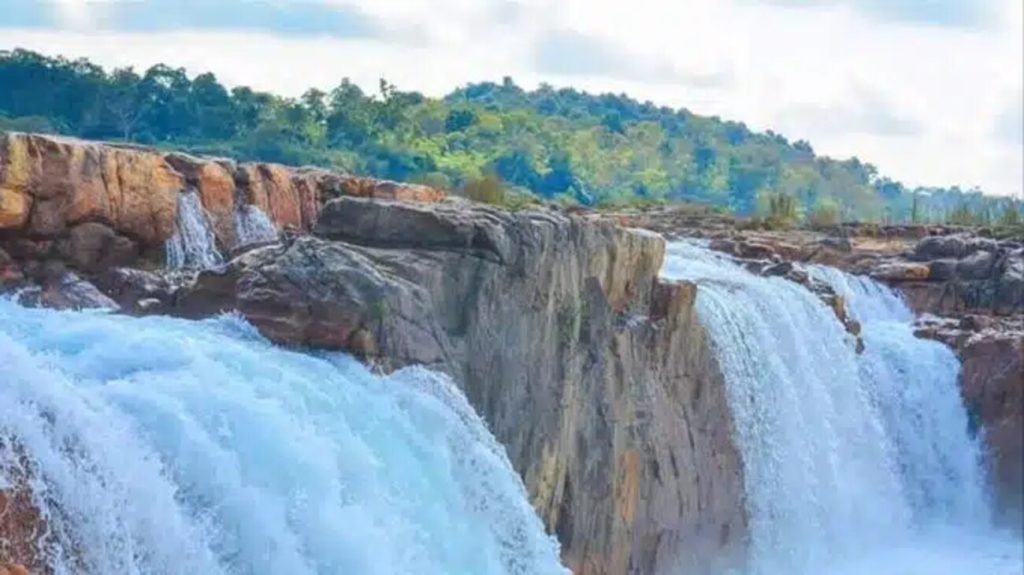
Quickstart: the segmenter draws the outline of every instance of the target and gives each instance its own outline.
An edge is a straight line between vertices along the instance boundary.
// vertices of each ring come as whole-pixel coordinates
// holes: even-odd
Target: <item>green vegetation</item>
[[[157,65],[141,73],[131,69],[105,70],[85,60],[52,58],[24,50],[0,51],[0,129],[59,133],[87,138],[122,140],[237,158],[295,164],[311,164],[398,180],[415,181],[462,193],[490,203],[514,207],[528,204],[533,197],[614,208],[688,201],[788,224],[803,218],[817,224],[849,220],[934,222],[967,218],[968,214],[1001,214],[1007,201],[985,197],[977,190],[908,188],[878,174],[876,168],[857,159],[836,160],[816,155],[808,142],[791,142],[774,132],[754,133],[743,124],[654,105],[613,94],[594,95],[545,85],[526,92],[511,80],[466,85],[440,100],[401,90],[382,79],[375,95],[344,79],[330,92],[311,89],[295,100],[240,87],[226,89],[211,73],[189,78],[183,69]]]

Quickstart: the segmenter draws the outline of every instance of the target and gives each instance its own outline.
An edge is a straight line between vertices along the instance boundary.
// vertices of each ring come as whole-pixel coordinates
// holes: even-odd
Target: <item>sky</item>
[[[741,122],[757,130],[772,130],[793,139],[809,140],[817,152],[840,158],[855,156],[877,165],[882,173],[911,185],[978,187],[999,195],[1024,194],[1024,0],[55,0],[0,0],[0,49],[22,47],[53,55],[85,57],[105,66],[133,66],[140,70],[158,62],[185,67],[192,75],[212,70],[222,82],[296,96],[313,86],[328,90],[346,76],[371,91],[382,76],[403,89],[439,96],[462,84],[510,76],[527,88],[543,82],[598,92],[624,92],[636,98]]]

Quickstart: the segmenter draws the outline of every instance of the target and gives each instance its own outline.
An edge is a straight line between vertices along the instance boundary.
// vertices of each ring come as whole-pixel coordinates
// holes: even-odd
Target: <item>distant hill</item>
[[[402,91],[382,79],[378,93],[370,95],[346,79],[329,93],[312,89],[296,100],[239,87],[228,90],[209,72],[190,79],[182,69],[159,64],[141,73],[131,69],[105,70],[89,61],[47,57],[27,50],[0,51],[0,129],[61,133],[85,138],[122,140],[190,149],[195,152],[288,164],[315,164],[392,179],[416,181],[456,190],[490,175],[499,177],[506,185],[546,197],[587,204],[622,204],[671,201],[704,203],[739,214],[769,214],[774,206],[786,205],[787,217],[882,221],[937,221],[960,218],[980,224],[1002,216],[1011,200],[986,197],[978,190],[929,188],[912,190],[879,174],[874,166],[854,158],[842,161],[816,155],[808,142],[792,142],[774,132],[756,133],[739,123],[635,101],[624,95],[597,95],[546,86],[527,92],[512,82],[470,84],[440,99]]]

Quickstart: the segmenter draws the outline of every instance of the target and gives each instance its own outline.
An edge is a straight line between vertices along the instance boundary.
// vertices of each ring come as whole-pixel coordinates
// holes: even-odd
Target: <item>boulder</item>
[[[932,236],[924,238],[918,242],[914,249],[913,255],[916,260],[921,261],[926,261],[943,258],[949,258],[958,259],[964,256],[966,252],[966,243],[964,237],[956,235],[944,235],[942,236]]]
[[[115,311],[119,309],[118,304],[105,295],[90,282],[83,280],[73,273],[67,272],[57,279],[49,282],[41,287],[33,287],[22,290],[18,295],[18,301],[23,305],[63,310],[104,309]]]
[[[165,312],[175,301],[178,293],[185,287],[190,285],[195,281],[197,272],[189,270],[173,270],[151,271],[120,267],[107,270],[96,278],[96,285],[125,312],[140,315]]]
[[[125,265],[135,261],[138,256],[138,250],[134,242],[128,238],[120,235],[106,225],[95,222],[87,222],[78,225],[71,229],[67,237],[59,242],[58,251],[67,263],[85,272],[97,272],[112,266]]]
[[[976,280],[989,278],[992,274],[995,261],[995,255],[990,251],[979,250],[972,253],[959,261],[956,266],[957,275],[965,279]]]

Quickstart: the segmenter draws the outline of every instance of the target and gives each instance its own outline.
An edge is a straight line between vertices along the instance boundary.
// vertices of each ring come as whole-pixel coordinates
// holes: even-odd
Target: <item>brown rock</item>
[[[1024,516],[1024,332],[1003,333],[987,331],[970,337],[958,350],[962,363],[961,376],[961,389],[969,411],[985,429],[985,439],[990,455],[990,463],[999,501],[998,507],[1009,525],[1020,526]]]
[[[309,229],[313,222],[303,222],[301,203],[298,192],[293,184],[291,172],[284,166],[269,164],[241,164],[236,173],[236,179],[242,187],[248,203],[256,206],[265,213],[277,224],[282,227],[292,227],[298,229]]]
[[[73,227],[67,238],[60,243],[59,251],[69,264],[87,272],[97,272],[113,266],[129,264],[137,258],[138,252],[134,242],[127,238],[116,234],[111,228],[99,223],[87,222]]]
[[[182,177],[168,165],[160,154],[152,151],[99,145],[61,137],[13,133],[0,134],[0,184],[5,200],[16,193],[31,198],[34,205],[28,231],[38,237],[52,237],[63,232],[66,226],[87,221],[105,222],[118,232],[151,244],[162,243],[173,231],[176,195],[183,185]]]
[[[928,280],[930,273],[929,265],[905,262],[888,262],[875,267],[871,272],[871,276],[877,279],[889,281],[913,281]]]
[[[20,228],[28,221],[31,205],[31,201],[29,197],[20,192],[13,189],[0,187],[0,229],[13,228]]]
[[[45,558],[42,553],[48,532],[47,522],[44,515],[34,502],[31,487],[33,478],[30,474],[23,447],[6,439],[0,439],[0,453],[20,463],[5,469],[4,486],[0,491],[0,552],[5,563],[0,563],[0,575],[5,568],[11,575],[28,573],[27,566],[40,573],[46,572]]]

